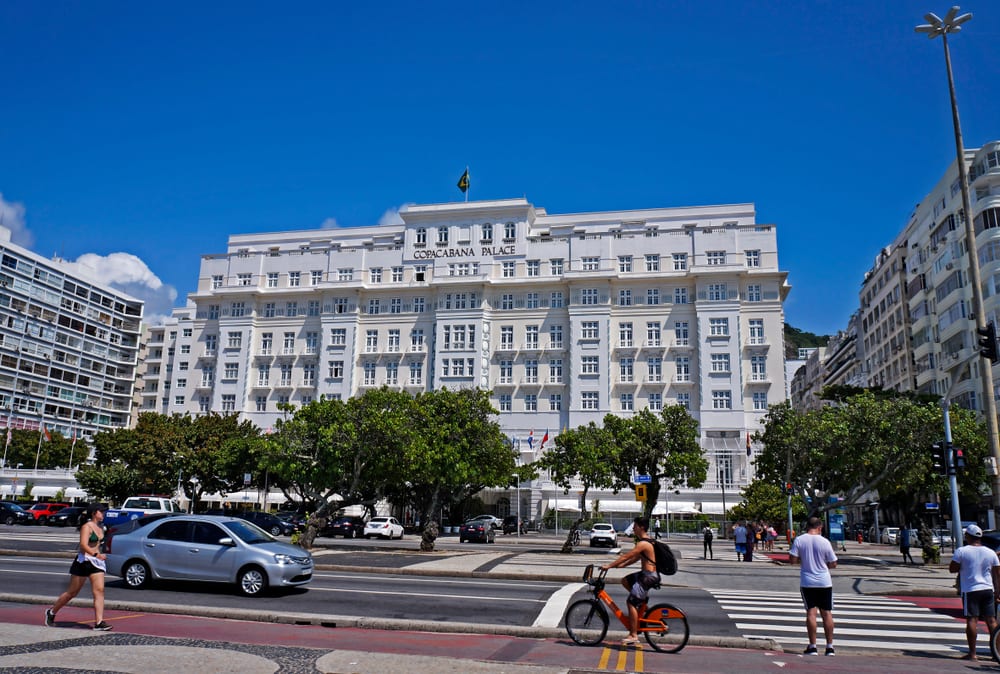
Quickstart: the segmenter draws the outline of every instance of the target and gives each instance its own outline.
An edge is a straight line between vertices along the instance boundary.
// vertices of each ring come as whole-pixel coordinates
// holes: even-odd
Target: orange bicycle
[[[608,607],[628,630],[628,614],[620,609],[605,590],[606,570],[602,569],[594,576],[594,565],[590,564],[585,569],[582,580],[592,587],[593,598],[578,600],[568,607],[564,619],[566,630],[573,641],[580,645],[592,646],[601,643],[606,636],[609,624]],[[668,653],[676,653],[683,649],[689,638],[689,628],[685,613],[671,604],[659,603],[647,609],[645,604],[639,607],[640,617],[638,631],[655,650]]]

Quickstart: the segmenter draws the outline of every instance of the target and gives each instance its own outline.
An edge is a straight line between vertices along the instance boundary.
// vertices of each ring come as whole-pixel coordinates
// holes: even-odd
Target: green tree
[[[228,446],[232,443],[244,443],[259,437],[259,430],[251,421],[241,421],[238,414],[221,415],[213,413],[192,418],[188,415],[175,417],[170,420],[184,436],[184,441],[175,458],[175,463],[181,487],[191,503],[192,511],[198,512],[198,505],[204,494],[229,492],[242,488],[245,472],[253,472],[256,467],[237,451],[231,451]]]
[[[755,479],[741,490],[742,501],[731,508],[728,514],[728,519],[736,521],[741,520],[762,520],[772,523],[778,528],[778,524],[787,521],[787,498],[782,487],[767,481]],[[804,503],[801,499],[793,499],[793,521],[797,522],[803,520],[808,513]]]
[[[114,505],[120,505],[129,497],[141,492],[144,483],[140,476],[138,471],[121,462],[113,462],[107,465],[85,464],[80,467],[75,476],[78,484],[92,499],[99,501],[107,501]]]

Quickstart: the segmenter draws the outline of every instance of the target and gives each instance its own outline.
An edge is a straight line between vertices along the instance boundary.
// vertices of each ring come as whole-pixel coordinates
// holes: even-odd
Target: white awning
[[[547,499],[546,501],[548,508],[562,512],[579,512],[579,499],[562,498],[564,499]]]

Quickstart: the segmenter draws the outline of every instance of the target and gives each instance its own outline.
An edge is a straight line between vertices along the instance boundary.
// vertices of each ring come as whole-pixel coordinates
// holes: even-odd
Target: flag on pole
[[[540,447],[543,448],[548,440],[549,440],[549,434],[547,429],[541,441]]]
[[[527,440],[529,445],[529,449],[533,452],[533,429],[529,432]]]
[[[460,178],[456,186],[465,194],[468,190],[470,185],[469,172],[468,167],[466,169]]]
[[[41,428],[44,438],[46,442],[51,442],[52,439],[50,431],[42,424]]]

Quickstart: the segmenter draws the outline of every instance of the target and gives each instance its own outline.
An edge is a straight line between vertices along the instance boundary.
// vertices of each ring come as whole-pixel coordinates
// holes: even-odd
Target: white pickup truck
[[[151,496],[134,496],[127,499],[121,508],[109,509],[105,514],[104,525],[110,527],[148,514],[166,512],[183,512],[177,502],[167,497]]]

